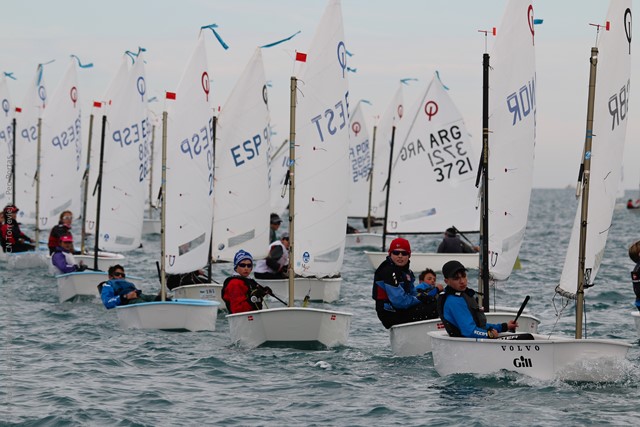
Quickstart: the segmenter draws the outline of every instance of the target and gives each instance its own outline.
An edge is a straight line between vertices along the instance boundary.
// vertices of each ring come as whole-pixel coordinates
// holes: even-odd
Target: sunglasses
[[[392,253],[391,254],[398,256],[408,256],[408,252],[399,250],[394,250],[390,252]]]
[[[239,262],[238,267],[243,268],[252,268],[253,264],[251,263],[240,263]]]
[[[68,220],[74,218],[71,216],[63,216],[62,219],[64,220]]]
[[[458,273],[454,275],[451,279],[455,280],[459,280],[467,277],[467,274],[463,272],[462,273]]]
[[[120,277],[124,278],[126,277],[125,273],[121,272],[114,272],[113,275],[115,277]]]

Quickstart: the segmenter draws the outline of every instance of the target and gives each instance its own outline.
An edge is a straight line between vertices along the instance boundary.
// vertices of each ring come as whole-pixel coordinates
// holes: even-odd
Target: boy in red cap
[[[389,255],[381,264],[375,273],[372,291],[372,297],[376,302],[376,312],[384,327],[388,329],[393,325],[438,318],[436,298],[423,294],[419,297],[414,286],[415,276],[409,267],[409,260],[411,253],[410,243],[404,238],[395,238],[389,246]]]

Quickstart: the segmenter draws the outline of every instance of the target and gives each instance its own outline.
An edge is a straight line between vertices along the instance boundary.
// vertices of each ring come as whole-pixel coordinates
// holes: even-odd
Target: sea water
[[[640,238],[640,214],[621,208],[615,212],[604,259],[594,287],[587,292],[588,336],[614,338],[633,344],[619,382],[602,384],[542,381],[506,372],[486,376],[464,375],[438,377],[431,356],[393,357],[388,334],[376,317],[371,292],[373,271],[361,251],[346,249],[340,301],[325,307],[354,313],[348,346],[320,351],[273,348],[242,349],[231,345],[228,325],[222,313],[218,318],[215,332],[183,333],[119,329],[115,311],[106,311],[98,299],[58,303],[55,280],[43,269],[8,271],[6,264],[0,267],[0,425],[54,426],[58,425],[181,426],[206,425],[326,425],[355,426],[386,425],[463,425],[467,426],[554,425],[638,425],[640,368],[639,343],[630,313],[635,309],[629,271],[634,267],[627,254],[628,245]],[[495,303],[517,308],[527,294],[532,296],[527,308],[542,320],[540,332],[572,335],[573,305],[564,308],[560,320],[555,314],[563,308],[552,292],[559,279],[576,207],[573,190],[534,190],[525,240],[520,255],[522,270],[515,270],[508,282],[495,290]],[[159,255],[159,235],[144,238],[144,247],[128,254],[127,273],[147,278],[142,288],[147,292],[158,292],[155,262]],[[441,236],[410,236],[413,250],[428,251],[436,248]],[[224,264],[213,273],[221,279],[232,270]],[[477,286],[472,273],[471,284]]]

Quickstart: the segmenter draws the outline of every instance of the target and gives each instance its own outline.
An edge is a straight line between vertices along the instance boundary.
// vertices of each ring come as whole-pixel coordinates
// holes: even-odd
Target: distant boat
[[[440,234],[453,225],[465,232],[477,232],[479,228],[478,193],[475,183],[478,156],[474,154],[464,120],[436,73],[416,103],[408,112],[395,134],[394,162],[389,181],[386,232],[396,234]],[[416,251],[411,253],[411,265],[415,272],[429,268],[439,272],[443,264],[452,259],[458,259],[471,269],[478,265],[478,253],[463,254],[425,253]],[[377,268],[387,255],[385,251],[375,252],[365,251],[372,268]],[[416,184],[422,188],[418,196],[415,191]]]

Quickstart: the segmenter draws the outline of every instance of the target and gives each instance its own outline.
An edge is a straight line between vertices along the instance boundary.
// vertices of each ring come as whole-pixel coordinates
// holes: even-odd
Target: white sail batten
[[[479,227],[478,199],[475,185],[477,161],[463,118],[438,77],[436,74],[415,105],[409,110],[396,133],[394,164],[391,178],[387,230],[392,233],[440,233],[453,225],[462,231],[477,231]],[[417,185],[422,189],[419,195],[414,192]]]
[[[147,91],[143,53],[141,52],[127,74],[125,84],[113,88],[106,106],[107,116],[107,126],[105,131],[104,158],[102,181],[102,199],[101,203],[99,247],[104,250],[116,252],[131,250],[139,247],[141,238],[144,206],[146,191],[145,180],[148,170],[150,131],[147,104]]]
[[[60,213],[68,209],[77,215],[80,211],[81,181],[84,170],[81,124],[82,119],[81,110],[80,92],[78,88],[77,67],[75,59],[71,59],[69,66],[60,84],[49,101],[48,107],[42,113],[40,164],[40,177],[39,212],[38,225],[41,230],[46,230],[56,225]]]
[[[214,184],[213,179],[214,161],[213,154],[213,111],[211,107],[210,82],[204,36],[201,31],[194,51],[189,59],[175,95],[175,99],[167,99],[167,108],[168,117],[167,130],[166,189],[164,200],[166,212],[165,239],[165,266],[167,274],[185,273],[201,268],[207,263],[212,225]]]
[[[268,147],[270,143],[269,116],[267,88],[261,49],[257,48],[219,115],[216,134],[215,179],[215,187],[213,238],[213,259],[220,261],[232,261],[235,254],[240,248],[248,251],[256,258],[267,257],[269,245],[269,226],[270,198],[268,176]]]
[[[593,283],[603,258],[606,243],[615,205],[620,176],[626,134],[630,85],[631,41],[631,1],[627,0],[611,1],[606,20],[610,26],[609,32],[601,27],[598,45],[598,60],[595,91],[592,149],[587,155],[593,159],[591,163],[585,261],[588,283]],[[581,202],[579,202],[559,286],[564,291],[575,293],[577,289]]]
[[[347,70],[347,55],[345,47],[341,6],[339,0],[334,0],[329,3],[316,32],[305,62],[302,66],[298,96],[296,140],[296,200],[294,216],[295,234],[293,265],[295,273],[304,276],[330,276],[339,274],[343,262],[347,216],[348,192],[339,190],[349,183],[349,100]]]
[[[371,168],[372,152],[372,147],[366,122],[362,109],[362,102],[358,102],[357,106],[351,115],[350,126],[350,141],[349,154],[351,169],[349,184],[349,195],[348,216],[364,218],[368,217],[369,189],[369,176]]]
[[[401,82],[392,100],[378,122],[376,133],[376,143],[375,150],[373,154],[373,162],[371,208],[371,216],[378,218],[384,217],[385,205],[387,195],[386,190],[386,185],[389,169],[390,146],[391,142],[393,126],[398,126],[404,114],[403,96],[402,83]]]
[[[10,174],[10,164],[8,160],[12,158],[13,154],[13,131],[12,122],[15,116],[15,108],[11,100],[9,89],[6,76],[0,76],[0,106],[2,110],[0,112],[0,159],[4,159],[7,161],[0,161],[0,187],[7,190],[0,192],[0,206],[4,207],[11,202],[12,192],[12,184]],[[9,186],[11,183],[11,190]]]
[[[39,65],[34,79],[28,90],[17,117],[15,164],[15,203],[20,208],[18,219],[20,223],[32,225],[36,224],[35,217],[36,186],[34,180],[37,164],[38,119],[41,115],[47,103],[47,94],[43,74],[43,66]]]
[[[489,104],[490,111],[489,164],[489,268],[491,276],[497,280],[505,280],[509,277],[518,255],[524,236],[528,215],[533,176],[534,151],[536,131],[536,86],[533,8],[528,2],[510,1],[507,5],[496,39],[491,56],[490,89]]]

